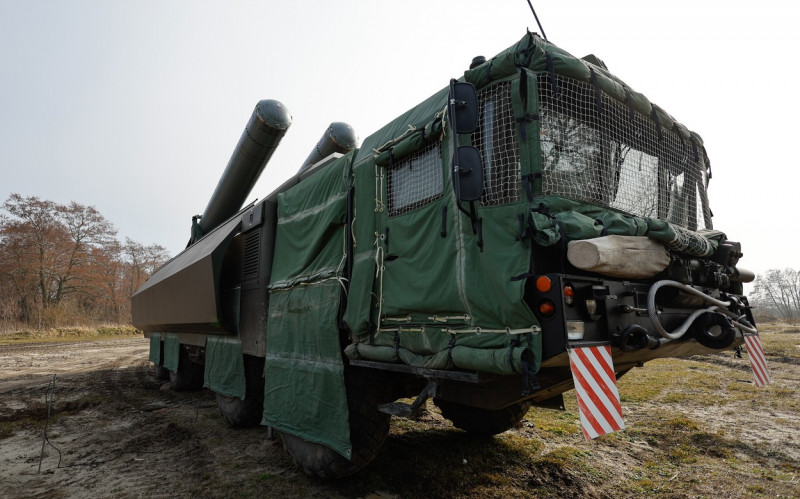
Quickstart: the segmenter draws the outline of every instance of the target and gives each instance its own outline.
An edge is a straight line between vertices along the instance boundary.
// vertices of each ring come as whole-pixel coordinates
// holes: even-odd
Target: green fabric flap
[[[516,115],[522,118],[515,130],[520,157],[521,175],[532,183],[541,182],[541,177],[532,174],[541,171],[541,144],[539,138],[541,131],[541,120],[534,118],[540,115],[539,100],[532,97],[538,95],[538,83],[535,73],[523,68],[517,78],[511,79],[512,87],[511,96]],[[521,195],[527,199],[527,192],[523,191]],[[534,189],[534,184],[529,186]]]
[[[375,251],[369,251],[354,255],[353,272],[348,292],[347,307],[343,319],[354,335],[358,336],[367,332],[371,317],[372,294],[375,274]]]
[[[538,321],[523,299],[525,288],[525,279],[512,280],[512,278],[530,272],[531,250],[530,245],[522,244],[518,239],[520,232],[519,214],[525,216],[528,206],[526,202],[512,204],[479,208],[478,215],[482,221],[482,234],[483,249],[479,246],[478,236],[473,231],[468,217],[462,217],[462,232],[465,243],[463,249],[463,265],[465,294],[474,325],[486,329],[523,329],[538,325]]]
[[[163,367],[173,372],[177,372],[179,363],[180,351],[180,341],[178,336],[173,333],[166,333],[164,340],[164,352]]]
[[[347,401],[337,319],[341,287],[337,280],[329,280],[307,285],[273,291],[270,296],[265,373],[265,398],[262,424],[330,447],[348,459],[352,456]]]
[[[347,192],[349,164],[354,153],[350,153],[294,187],[278,196],[278,221],[270,286],[281,286],[298,279],[304,280],[335,275],[343,264],[344,242],[347,207]]]
[[[395,119],[371,135],[365,138],[353,162],[357,165],[373,156],[374,152],[386,144],[402,136],[411,128],[421,128],[433,120],[436,114],[446,106],[449,87],[445,87],[424,101]]]
[[[395,162],[421,149],[424,145],[436,140],[440,140],[442,132],[442,114],[437,114],[434,120],[410,134],[396,143],[389,143],[381,148],[376,154],[375,163],[380,166],[389,166],[393,161]]]
[[[206,343],[204,386],[215,392],[220,394],[244,399],[246,392],[246,381],[242,349],[240,340],[233,338],[223,338],[215,336],[208,336]]]
[[[279,196],[278,220],[272,273],[266,338],[264,424],[313,442],[324,444],[350,460],[351,452],[347,399],[344,381],[344,370],[339,339],[338,315],[342,286],[340,282],[344,265],[348,187],[351,182],[351,165],[355,152],[351,152]]]
[[[158,333],[150,333],[150,339],[149,360],[155,364],[160,365],[162,361],[161,356],[161,335]]]
[[[353,270],[348,292],[347,307],[343,319],[355,336],[363,334],[367,331],[370,320],[373,288],[375,273],[375,261],[376,251],[375,240],[377,211],[376,192],[376,167],[373,161],[369,161],[353,168],[353,181],[355,197],[354,204],[354,212],[355,218],[352,225],[353,237]]]
[[[412,311],[435,315],[464,315],[465,311],[458,292],[456,274],[456,263],[457,245],[450,216],[456,207],[448,207],[448,224],[451,228],[446,237],[441,237],[443,200],[406,214],[389,219],[387,225],[389,232],[388,250],[384,256],[383,295],[384,301],[383,314],[387,316],[400,316]]]

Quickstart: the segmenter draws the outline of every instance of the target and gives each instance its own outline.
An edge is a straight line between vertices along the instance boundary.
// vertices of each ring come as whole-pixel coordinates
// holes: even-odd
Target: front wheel
[[[164,368],[163,364],[154,364],[153,375],[156,380],[164,381],[169,379],[169,371],[165,368]]]
[[[390,415],[378,411],[379,394],[376,390],[378,383],[371,383],[367,373],[352,367],[345,373],[345,379],[348,402],[351,441],[352,447],[352,460],[348,460],[332,449],[322,444],[311,442],[284,432],[280,432],[284,448],[291,456],[294,462],[308,475],[324,479],[333,479],[346,477],[355,474],[374,460],[388,435],[390,423]]]
[[[177,371],[169,371],[170,388],[177,391],[184,391],[199,390],[203,388],[204,376],[204,365],[192,361],[189,354],[182,345],[179,352],[179,361]]]
[[[443,417],[449,420],[458,428],[471,433],[486,435],[494,435],[504,432],[518,424],[532,405],[529,401],[518,402],[501,409],[493,410],[468,406],[440,399],[434,399],[434,403],[440,408]]]

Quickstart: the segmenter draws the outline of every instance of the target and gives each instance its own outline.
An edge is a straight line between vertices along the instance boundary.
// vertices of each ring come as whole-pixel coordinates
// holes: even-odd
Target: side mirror
[[[469,134],[474,132],[478,126],[478,114],[479,108],[477,92],[473,84],[464,82],[453,81],[451,84],[450,98],[454,113],[454,128],[458,134]]]
[[[468,202],[476,201],[480,199],[483,193],[483,164],[480,152],[475,146],[460,146],[454,156],[453,175],[454,176],[453,183],[457,190],[456,193],[459,201]]]

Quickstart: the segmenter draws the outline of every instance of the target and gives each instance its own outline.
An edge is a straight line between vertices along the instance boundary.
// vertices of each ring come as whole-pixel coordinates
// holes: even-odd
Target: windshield
[[[702,149],[691,137],[686,138],[670,124],[670,129],[659,123],[655,117],[643,115],[627,105],[600,92],[598,98],[592,85],[560,76],[545,73],[538,76],[541,127],[540,138],[543,176],[543,194],[561,196],[619,210],[633,215],[662,219],[691,230],[711,228],[710,212],[706,195],[707,171],[705,155]]]

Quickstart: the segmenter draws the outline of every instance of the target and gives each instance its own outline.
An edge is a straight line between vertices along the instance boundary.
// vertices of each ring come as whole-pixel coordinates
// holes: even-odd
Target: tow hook
[[[632,352],[644,348],[655,349],[659,347],[661,343],[660,339],[650,336],[645,328],[636,324],[628,325],[621,333],[613,335],[614,342],[625,352]]]

